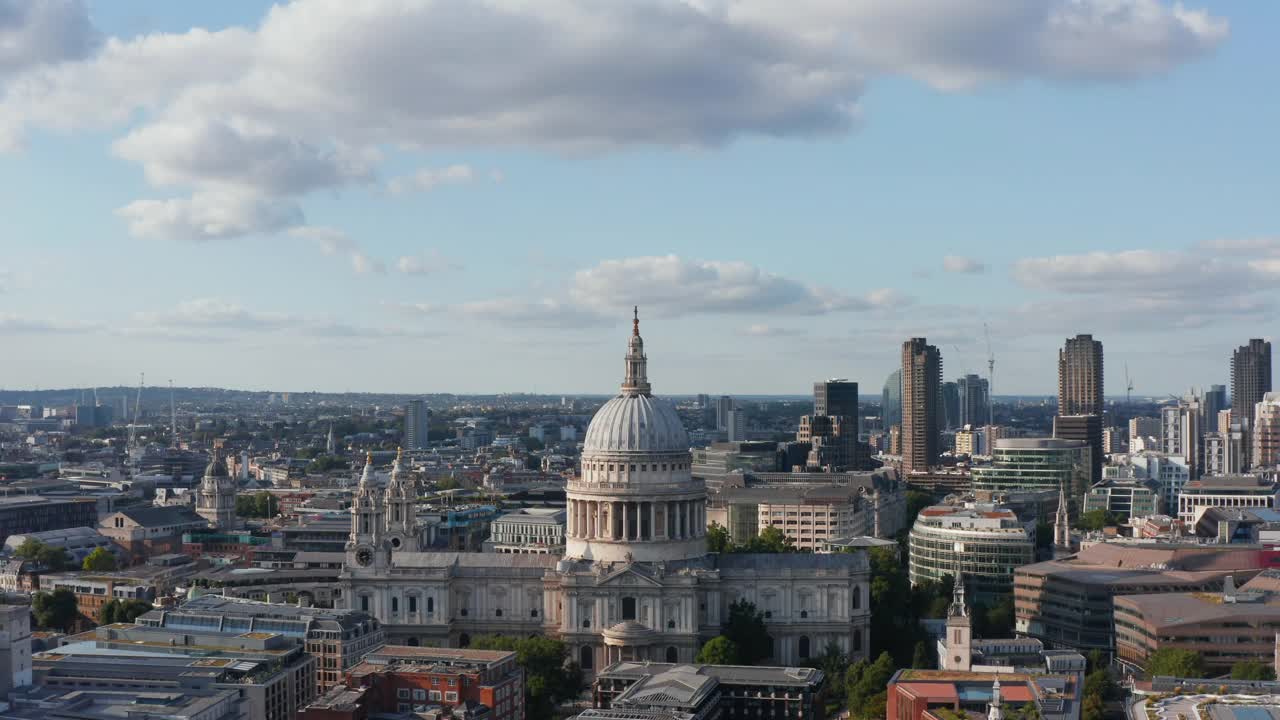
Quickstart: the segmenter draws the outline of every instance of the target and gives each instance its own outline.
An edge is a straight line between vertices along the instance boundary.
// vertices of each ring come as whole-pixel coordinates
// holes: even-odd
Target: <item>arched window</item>
[[[855,585],[852,592],[852,608],[856,610],[860,609],[861,603],[861,597],[862,591],[860,586]]]
[[[666,662],[671,663],[678,663],[678,653],[677,648],[673,646],[669,646],[666,650]]]
[[[418,609],[417,604],[417,596],[409,596],[408,601],[408,609],[410,613],[416,613]]]
[[[503,610],[501,609],[495,609],[495,616],[498,617],[502,617],[503,615]]]
[[[399,605],[398,598],[393,596],[391,599],[391,611],[394,613],[399,611]]]
[[[636,620],[636,599],[633,597],[624,597],[622,601],[622,620]]]
[[[361,595],[360,600],[361,610],[368,613],[370,604],[368,595]]]
[[[591,670],[594,666],[594,655],[593,648],[588,645],[584,645],[580,648],[579,655],[579,665],[584,670]]]
[[[470,638],[468,634],[464,633],[459,636],[458,644],[460,648],[465,648],[469,647],[470,643]]]
[[[428,613],[434,612],[434,597],[429,596],[427,599],[426,609]]]
[[[798,646],[798,655],[800,659],[807,659],[810,655],[810,640],[808,636],[800,636]]]
[[[852,636],[852,653],[860,653],[862,650],[862,635],[861,630],[855,629]]]

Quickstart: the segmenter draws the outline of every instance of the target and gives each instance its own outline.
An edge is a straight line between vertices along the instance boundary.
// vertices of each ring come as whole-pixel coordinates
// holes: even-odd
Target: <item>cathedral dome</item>
[[[603,453],[658,452],[689,452],[689,438],[681,420],[672,405],[651,396],[651,387],[647,379],[647,360],[639,332],[638,317],[633,320],[633,334],[629,340],[625,375],[619,395],[605,403],[592,419],[584,438],[584,455]]]
[[[673,407],[667,402],[644,395],[619,395],[606,403],[594,416],[585,434],[583,454],[622,452],[688,452],[689,438],[681,420]]]

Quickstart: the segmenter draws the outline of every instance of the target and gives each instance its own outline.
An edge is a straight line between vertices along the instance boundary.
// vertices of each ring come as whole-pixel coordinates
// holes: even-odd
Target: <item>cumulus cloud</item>
[[[303,223],[302,209],[294,201],[273,199],[242,192],[202,191],[183,198],[137,200],[119,209],[115,213],[127,221],[130,233],[136,237],[149,239],[201,241],[235,238],[253,234],[277,232]]]
[[[95,327],[86,323],[27,317],[12,313],[0,313],[0,335],[39,334],[81,333],[94,331]]]
[[[0,79],[30,67],[85,58],[101,40],[98,32],[93,28],[84,3],[77,0],[41,0],[35,3],[28,0],[0,0]]]
[[[358,274],[376,273],[381,274],[387,272],[385,263],[368,255],[344,232],[335,228],[320,226],[296,226],[287,231],[290,236],[313,242],[326,255],[344,255],[349,258],[353,270]]]
[[[1225,20],[1159,0],[952,0],[781,0],[594,3],[587,0],[547,0],[537,3],[305,0],[272,7],[257,29],[146,35],[129,41],[113,39],[87,61],[31,68],[6,94],[0,124],[16,131],[27,124],[83,125],[120,121],[140,109],[159,116],[159,124],[198,124],[208,118],[233,118],[241,127],[326,145],[434,147],[461,144],[596,147],[632,144],[715,145],[741,134],[808,135],[846,131],[852,126],[867,77],[885,74],[906,74],[946,90],[1017,77],[1093,80],[1126,79],[1164,70],[1213,50],[1229,33]]]
[[[974,274],[985,272],[986,268],[985,264],[973,258],[950,255],[943,258],[943,266],[944,270],[951,273]]]
[[[120,157],[140,163],[150,183],[162,186],[197,186],[280,195],[302,194],[315,189],[366,181],[371,178],[374,153],[356,153],[340,148],[326,148],[270,130],[250,129],[201,117],[180,121],[171,119],[140,127],[114,143],[113,149]]]
[[[236,303],[216,298],[199,298],[180,302],[171,309],[160,311],[135,313],[134,320],[144,326],[162,326],[216,328],[239,330],[274,330],[297,324],[297,318],[284,313],[251,311]]]
[[[751,337],[759,337],[763,338],[774,337],[782,337],[795,336],[800,334],[799,330],[795,328],[790,328],[764,324],[752,324],[742,329],[740,334]]]
[[[617,320],[572,303],[549,298],[531,300],[515,298],[496,298],[457,304],[452,309],[470,317],[509,327],[570,329],[613,324]]]
[[[433,248],[421,254],[412,256],[402,256],[397,260],[396,267],[401,273],[412,275],[426,275],[445,271],[460,270],[464,267],[458,262],[442,255],[438,250]]]
[[[570,297],[583,306],[609,312],[638,304],[665,315],[709,313],[745,313],[813,315],[839,311],[872,309],[900,299],[889,291],[877,290],[860,297],[851,296],[832,289],[809,285],[768,272],[746,262],[690,260],[674,255],[607,260],[575,274],[569,290]]]
[[[477,174],[469,165],[459,164],[437,169],[429,168],[423,168],[410,175],[391,179],[387,184],[388,192],[398,195],[416,191],[421,192],[429,191],[443,185],[469,184],[477,178]]]
[[[1092,304],[1033,301],[1014,312],[1014,322],[1024,318],[1029,325],[1050,316],[1059,321],[1069,318],[1093,327],[1123,329],[1155,329],[1204,327],[1222,319],[1264,319],[1274,310],[1276,281],[1280,279],[1280,243],[1269,239],[1227,239],[1207,242],[1186,250],[1155,250],[1141,249],[1028,258],[1013,263],[1013,279],[1023,286],[1068,296],[1092,297],[1112,301],[1121,312],[1099,314]]]

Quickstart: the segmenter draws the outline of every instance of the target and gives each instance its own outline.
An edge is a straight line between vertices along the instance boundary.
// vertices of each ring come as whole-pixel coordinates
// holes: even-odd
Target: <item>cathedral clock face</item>
[[[368,567],[373,563],[374,557],[373,549],[366,547],[361,547],[356,551],[355,558],[358,564],[363,567]]]

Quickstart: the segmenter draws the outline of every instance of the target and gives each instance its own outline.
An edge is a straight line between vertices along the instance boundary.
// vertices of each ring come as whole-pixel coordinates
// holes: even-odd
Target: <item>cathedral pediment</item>
[[[663,583],[656,578],[639,570],[639,565],[625,565],[618,569],[598,577],[597,586],[629,586],[652,587],[662,587]]]

